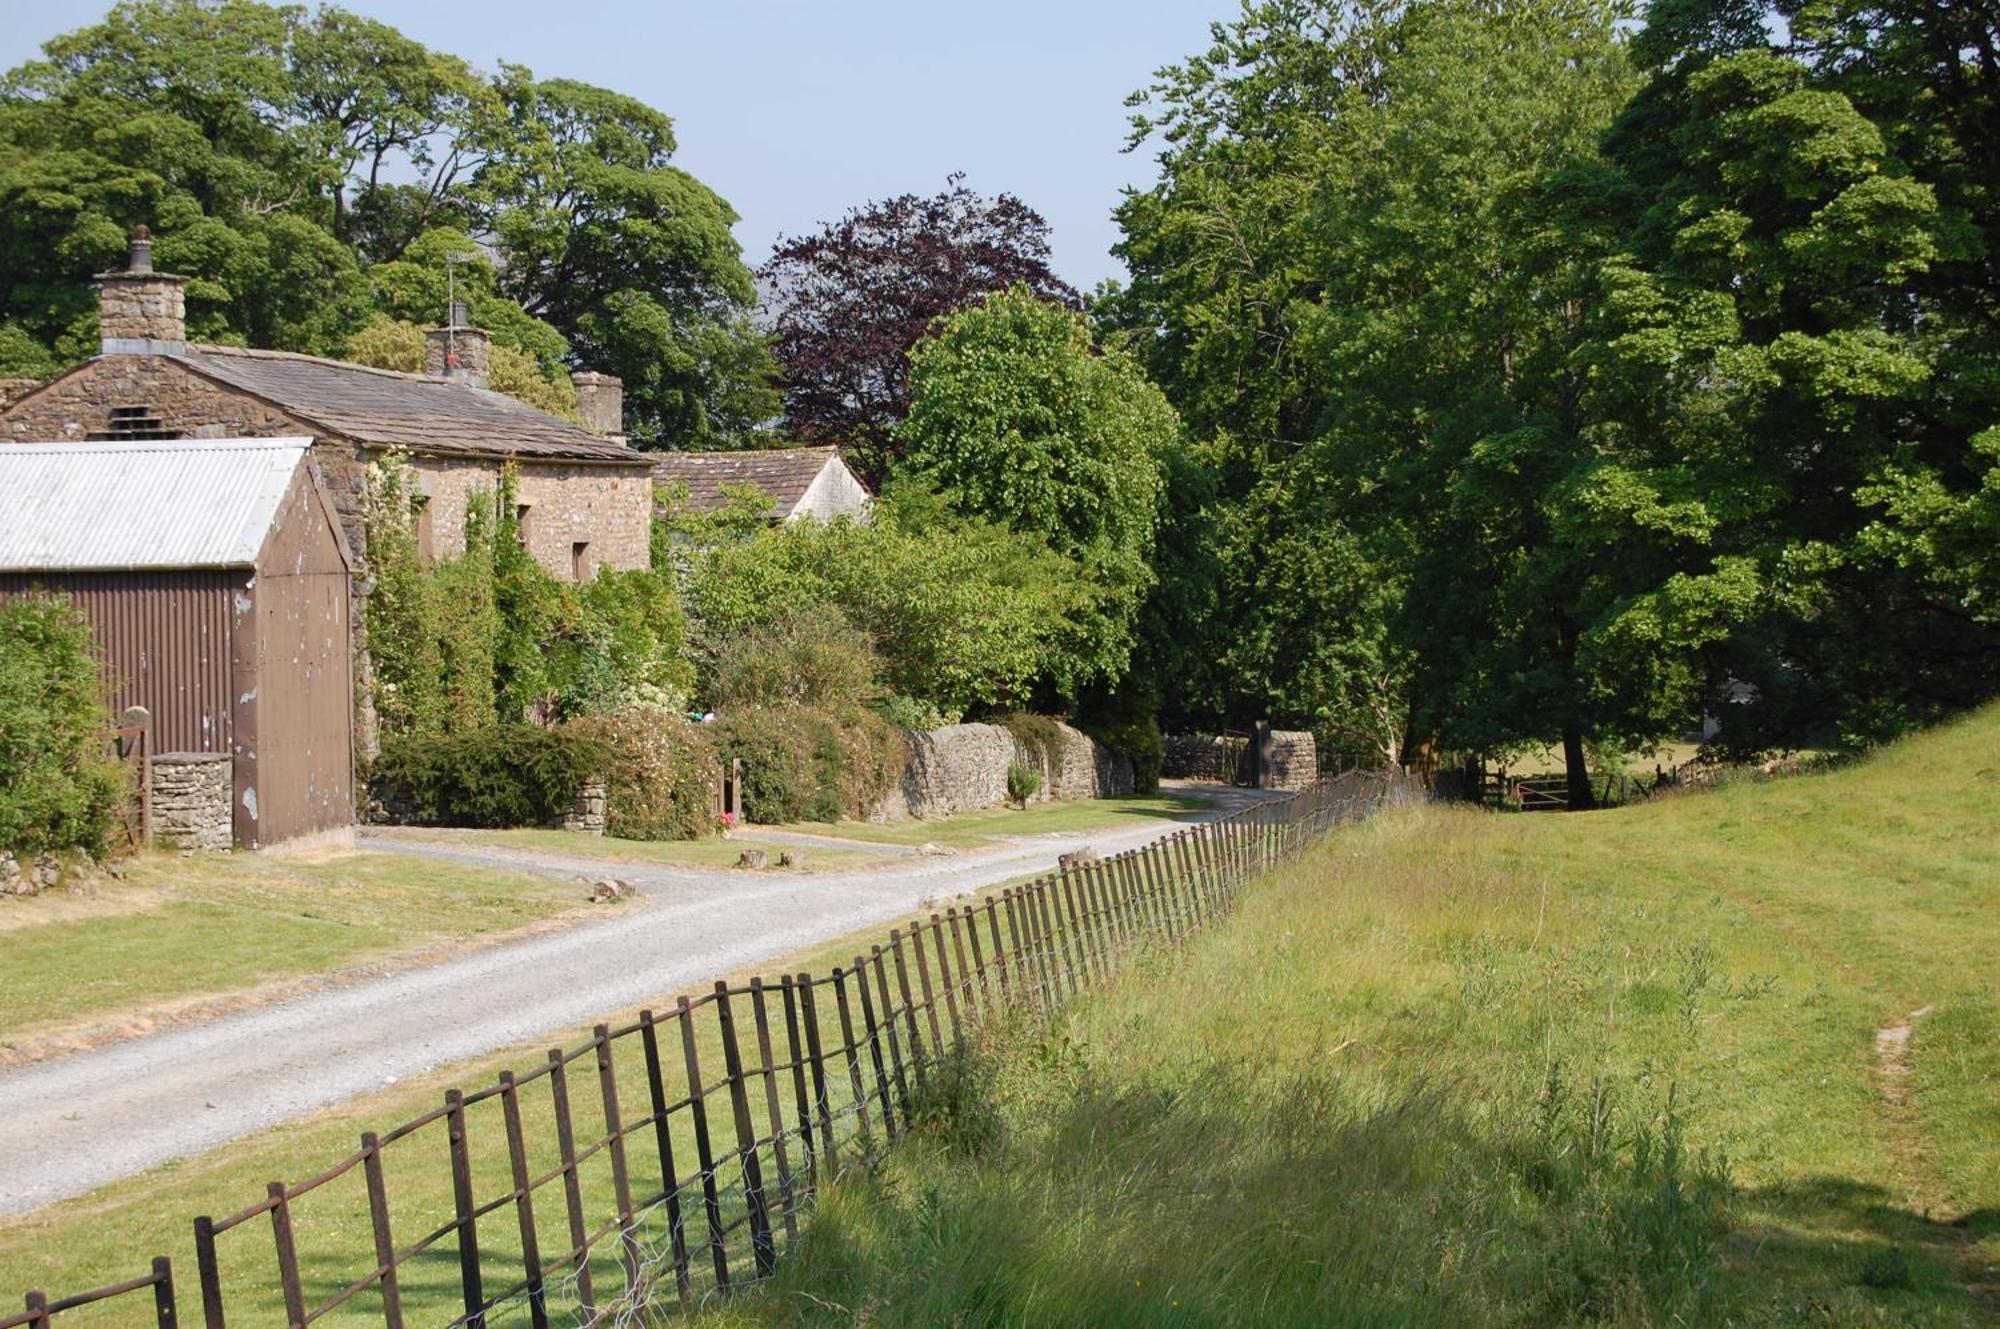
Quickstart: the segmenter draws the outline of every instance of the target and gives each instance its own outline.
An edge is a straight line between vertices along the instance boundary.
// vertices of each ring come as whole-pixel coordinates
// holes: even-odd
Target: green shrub
[[[1116,720],[1090,723],[1083,726],[1086,732],[1114,753],[1127,757],[1132,762],[1136,793],[1149,794],[1158,791],[1164,760],[1164,739],[1155,715],[1146,713]]]
[[[492,725],[441,735],[397,735],[386,738],[371,774],[379,796],[426,824],[495,828],[542,825],[559,819],[569,811],[581,784],[603,776],[612,764],[612,749],[599,737],[567,729],[548,729],[524,724]]]
[[[712,644],[705,691],[710,703],[719,708],[796,705],[847,716],[878,701],[881,660],[869,636],[854,626],[837,607],[822,604],[801,608]]]
[[[704,837],[714,829],[712,783],[717,773],[714,746],[705,726],[694,725],[672,712],[655,707],[634,705],[606,714],[588,716],[571,723],[570,729],[603,742],[611,753],[607,773],[607,832],[615,837],[639,840],[686,840]]]
[[[1006,774],[1007,797],[1015,804],[1022,807],[1042,789],[1043,779],[1041,772],[1018,761],[1009,762]]]
[[[900,776],[909,754],[900,734],[878,716],[866,712],[847,720],[797,705],[740,707],[721,716],[716,725],[717,754],[723,765],[736,758],[742,761],[742,807],[747,820],[768,824],[803,820],[834,821],[844,816],[866,816]]]
[[[949,715],[932,702],[900,694],[888,697],[876,704],[875,711],[898,730],[920,733],[941,728],[956,722],[955,718]]]
[[[131,772],[111,755],[107,735],[111,722],[89,625],[65,598],[37,595],[0,602],[0,847],[27,854],[74,848],[101,854],[130,794]]]
[[[1059,722],[1049,717],[1030,713],[1015,713],[1002,717],[1001,721],[1050,781],[1060,781],[1063,769],[1064,736]]]

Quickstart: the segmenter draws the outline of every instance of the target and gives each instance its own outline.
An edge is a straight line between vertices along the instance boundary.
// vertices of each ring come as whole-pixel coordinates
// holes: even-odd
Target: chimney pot
[[[624,438],[622,411],[622,380],[616,376],[588,370],[573,372],[571,378],[577,392],[579,414],[589,431],[623,442]]]

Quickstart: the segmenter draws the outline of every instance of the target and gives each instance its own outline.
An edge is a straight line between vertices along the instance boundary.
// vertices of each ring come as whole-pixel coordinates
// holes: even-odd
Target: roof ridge
[[[40,440],[0,445],[0,460],[10,456],[105,451],[137,454],[155,452],[171,453],[278,450],[302,450],[310,447],[314,439],[306,434],[249,437],[152,439],[96,439],[44,441]]]
[[[473,386],[463,381],[425,373],[394,370],[331,357],[279,350],[227,346],[216,344],[189,343],[186,349],[190,354],[231,356],[310,363],[336,369],[435,386],[469,388]],[[531,409],[540,410],[514,398],[507,398]]]

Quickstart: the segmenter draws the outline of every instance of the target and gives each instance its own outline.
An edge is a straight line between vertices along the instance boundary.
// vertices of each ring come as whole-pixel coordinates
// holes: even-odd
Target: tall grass
[[[1989,1108],[2000,1085],[1992,959],[2000,947],[2000,813],[1979,772],[2000,735],[2000,711],[1849,770],[1594,816],[1528,819],[1418,808],[1342,833],[1250,894],[1236,919],[1070,1008],[1055,1024],[997,1028],[931,1086],[919,1129],[894,1151],[829,1187],[801,1245],[769,1287],[713,1313],[714,1324],[1025,1325],[1963,1325],[1989,1322],[1978,1270],[2000,1262],[2000,1139]],[[1872,1031],[1927,1000],[1938,1008],[1911,1041],[1916,1108],[1905,1122],[1884,1106]]]

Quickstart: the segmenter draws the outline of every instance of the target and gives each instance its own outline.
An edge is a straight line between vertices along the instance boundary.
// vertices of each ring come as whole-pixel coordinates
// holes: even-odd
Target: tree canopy
[[[136,0],[115,6],[102,22],[59,37],[0,83],[0,205],[10,220],[0,241],[0,371],[46,375],[95,351],[94,273],[118,264],[130,228],[143,223],[154,232],[159,265],[187,275],[190,334],[208,340],[335,356],[378,315],[429,325],[444,317],[444,258],[475,253],[476,314],[498,342],[533,357],[552,384],[576,366],[623,375],[630,425],[637,438],[698,447],[731,443],[776,412],[770,356],[749,321],[755,293],[732,234],[729,205],[669,161],[676,145],[667,115],[615,93],[505,65],[490,75],[411,40],[389,25],[332,7],[273,6],[249,0]]]
[[[1430,5],[1295,3],[1257,5],[1138,98],[1134,141],[1163,143],[1159,184],[1128,196],[1119,214],[1132,281],[1096,308],[1107,335],[1138,354],[1201,441],[1170,493],[1163,546],[1209,586],[1161,585],[1142,656],[1198,630],[1214,672],[1189,671],[1188,714],[1241,722],[1264,706],[1350,745],[1393,756],[1405,740],[1484,753],[1561,740],[1579,798],[1587,745],[1654,742],[1719,716],[1725,742],[1743,747],[1879,739],[2000,691],[1994,596],[1995,405],[1992,210],[1994,19],[1976,6],[1695,0],[1657,5],[1636,37],[1621,35],[1619,6],[1587,0],[1444,0]]]
[[[945,190],[930,198],[909,194],[860,206],[811,235],[783,238],[759,274],[771,293],[774,350],[783,367],[785,419],[788,430],[803,441],[840,444],[869,481],[880,483],[899,454],[894,430],[910,410],[908,354],[939,320],[974,303],[983,296],[1021,283],[1042,298],[1078,304],[1078,294],[1051,271],[1047,222],[1011,194],[985,199],[954,176]]]

